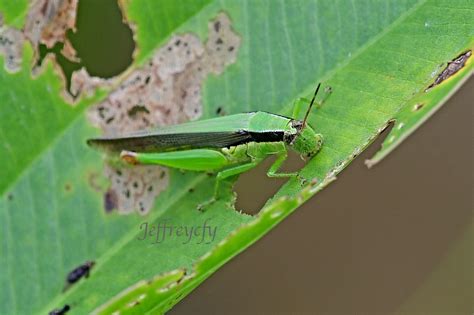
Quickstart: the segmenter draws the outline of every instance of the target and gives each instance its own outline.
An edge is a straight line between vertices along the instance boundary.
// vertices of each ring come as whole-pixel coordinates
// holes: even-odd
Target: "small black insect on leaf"
[[[62,308],[53,310],[48,313],[50,315],[63,315],[67,313],[70,309],[70,306],[66,304]]]
[[[78,281],[83,277],[87,278],[89,276],[91,268],[95,265],[95,261],[86,261],[86,262],[76,268],[69,273],[66,278],[66,285],[64,290],[65,290],[70,286]]]

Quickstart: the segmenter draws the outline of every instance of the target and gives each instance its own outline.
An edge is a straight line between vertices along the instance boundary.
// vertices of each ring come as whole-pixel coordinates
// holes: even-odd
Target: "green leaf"
[[[203,95],[204,117],[214,116],[217,108],[223,104],[228,114],[252,110],[261,110],[290,115],[292,100],[309,95],[319,81],[333,88],[333,93],[310,118],[310,123],[325,139],[322,151],[303,168],[302,175],[314,181],[303,189],[290,179],[257,216],[242,215],[226,205],[232,198],[229,181],[225,197],[202,214],[196,211],[196,205],[211,195],[214,179],[206,175],[171,171],[169,187],[157,198],[155,208],[145,217],[106,214],[103,210],[101,189],[96,182],[102,171],[100,154],[86,147],[85,139],[97,134],[84,117],[84,108],[105,96],[104,91],[72,108],[61,97],[62,84],[51,65],[36,80],[28,73],[33,53],[27,45],[22,72],[11,75],[1,70],[0,149],[3,165],[0,184],[1,282],[9,284],[1,287],[0,314],[43,313],[67,303],[79,314],[92,312],[107,313],[118,310],[123,314],[161,313],[169,309],[223,264],[262,236],[309,198],[333,180],[342,169],[373,141],[391,119],[400,119],[410,132],[436,108],[473,72],[473,58],[469,58],[465,66],[448,80],[425,92],[447,63],[474,47],[474,8],[468,0],[385,1],[369,2],[343,0],[286,2],[280,1],[204,1],[177,5],[174,1],[134,0],[125,4],[125,15],[136,28],[139,53],[133,68],[146,62],[156,48],[161,47],[172,33],[192,32],[205,39],[209,22],[222,10],[231,18],[233,27],[241,37],[241,46],[236,63],[228,67],[221,75],[211,76],[205,81]],[[171,238],[158,244],[138,240],[143,222],[195,227],[207,224],[217,228],[216,238],[208,244],[184,243],[182,239]],[[90,259],[97,261],[90,276],[62,294],[65,275],[76,266]],[[421,100],[426,104],[420,111],[410,111]],[[407,133],[393,135],[398,139],[404,139]]]
[[[3,15],[4,23],[8,25],[17,27],[19,28],[23,26],[25,17],[27,12],[28,0],[18,0],[14,1],[4,0],[0,0],[0,11]]]

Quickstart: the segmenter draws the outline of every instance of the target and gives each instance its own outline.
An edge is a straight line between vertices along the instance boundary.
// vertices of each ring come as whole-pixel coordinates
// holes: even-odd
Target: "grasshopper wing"
[[[286,117],[264,112],[250,112],[203,120],[184,123],[182,124],[135,132],[115,137],[105,137],[89,139],[87,143],[92,146],[111,152],[119,152],[123,150],[138,152],[158,152],[199,148],[220,148],[234,146],[246,143],[253,141],[258,142],[279,141],[283,141],[283,131],[290,119]]]
[[[123,150],[138,152],[161,152],[175,150],[182,150],[198,148],[220,148],[238,145],[251,141],[252,137],[250,133],[243,131],[237,131],[233,132],[207,132],[179,133],[151,134],[140,136],[131,136],[112,138],[98,138],[90,139],[86,142],[91,146],[99,148],[109,152],[120,152]]]

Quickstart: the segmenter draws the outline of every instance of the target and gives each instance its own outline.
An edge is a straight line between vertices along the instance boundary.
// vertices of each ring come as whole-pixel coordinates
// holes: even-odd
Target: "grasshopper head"
[[[287,136],[287,144],[288,144],[303,157],[307,157],[309,158],[315,155],[319,150],[322,144],[322,137],[320,134],[316,134],[314,130],[307,124],[307,120],[312,107],[315,101],[316,97],[322,83],[319,83],[316,89],[312,99],[304,117],[303,121],[297,120],[291,120],[291,127],[296,129],[296,133]]]
[[[304,124],[300,121],[294,121],[294,126],[298,131],[294,137],[288,144],[297,152],[302,156],[310,158],[316,154],[319,150],[322,144],[322,139],[321,135],[317,134],[308,124]]]

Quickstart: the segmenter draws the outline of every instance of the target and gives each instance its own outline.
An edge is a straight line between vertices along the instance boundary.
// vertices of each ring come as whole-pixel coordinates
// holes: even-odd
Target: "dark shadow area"
[[[368,170],[363,162],[379,149],[380,138],[340,174],[338,180],[327,187],[253,246],[228,263],[174,308],[170,314],[295,314],[392,314],[426,282],[459,239],[473,220],[472,145],[472,105],[474,82],[472,77],[453,98],[400,146],[378,165]],[[439,283],[436,292],[441,292],[426,303],[444,305],[449,309],[450,296],[464,296],[473,287],[459,288],[451,284],[466,282],[460,279],[473,278],[473,270],[459,269],[449,275],[449,284]],[[473,301],[466,300],[453,306],[453,314],[471,314]],[[246,190],[266,189],[270,184],[262,185],[258,180],[246,179]],[[472,266],[471,262],[459,266]],[[424,309],[421,303],[417,309]]]

